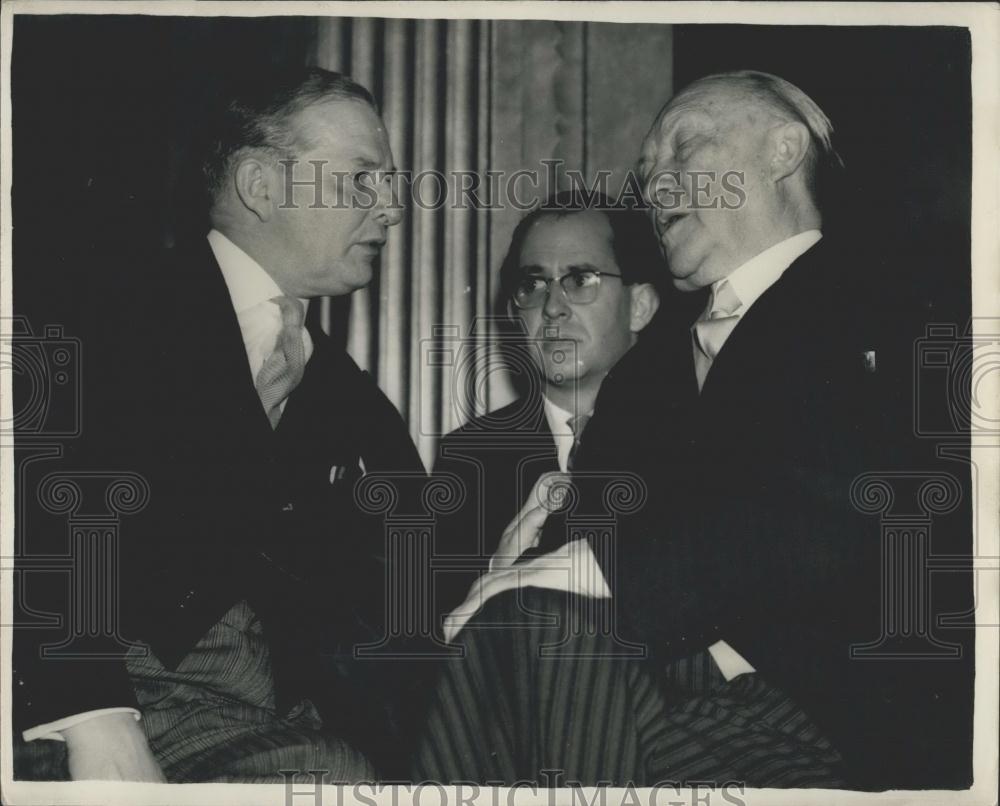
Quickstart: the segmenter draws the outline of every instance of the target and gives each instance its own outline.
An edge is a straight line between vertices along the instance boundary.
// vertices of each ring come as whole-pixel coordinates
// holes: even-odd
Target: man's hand
[[[490,598],[507,590],[524,587],[537,587],[564,591],[593,598],[611,598],[611,593],[598,563],[587,541],[580,539],[519,565],[490,572],[480,577],[472,587],[466,600],[446,617],[444,623],[445,640],[450,643],[463,628],[469,619],[479,611]]]
[[[163,772],[152,754],[143,731],[133,715],[128,713],[117,713],[95,717],[61,731],[67,743],[69,773],[73,780],[112,780],[146,782],[166,782]]]
[[[549,513],[560,509],[564,501],[567,489],[571,483],[569,474],[558,472],[543,474],[535,484],[522,509],[503,532],[496,551],[490,561],[490,572],[511,567],[525,551],[538,545],[541,535],[542,528]]]

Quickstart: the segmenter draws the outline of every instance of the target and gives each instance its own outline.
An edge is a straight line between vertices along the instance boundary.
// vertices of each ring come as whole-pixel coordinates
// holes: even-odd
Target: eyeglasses
[[[615,277],[621,279],[623,275],[607,272],[587,269],[571,271],[558,278],[546,278],[539,276],[526,276],[516,286],[511,298],[515,306],[520,309],[531,309],[544,305],[549,293],[549,286],[554,281],[558,282],[567,300],[574,304],[589,304],[596,300],[603,277]]]

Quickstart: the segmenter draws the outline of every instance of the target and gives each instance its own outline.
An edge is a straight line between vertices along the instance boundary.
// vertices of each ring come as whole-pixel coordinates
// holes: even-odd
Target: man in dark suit
[[[636,342],[657,311],[660,298],[654,284],[662,270],[655,239],[644,214],[636,209],[616,208],[600,193],[588,198],[570,191],[554,195],[520,221],[500,270],[500,305],[513,322],[518,338],[506,344],[508,361],[516,367],[523,394],[514,403],[473,419],[442,438],[434,471],[460,477],[467,495],[458,512],[441,520],[436,531],[438,552],[456,565],[459,557],[467,569],[451,571],[439,577],[438,612],[448,612],[463,599],[480,572],[499,563],[508,564],[530,546],[501,545],[503,531],[526,502],[534,485],[544,473],[570,470],[601,385],[608,372]]]
[[[864,280],[870,256],[823,238],[820,190],[836,158],[829,119],[804,92],[774,75],[740,72],[701,79],[677,94],[661,111],[643,145],[640,166],[662,250],[678,289],[709,289],[708,301],[691,328],[629,352],[604,382],[577,466],[592,472],[626,467],[642,474],[651,493],[642,511],[620,521],[613,536],[567,535],[569,550],[531,559],[476,590],[495,595],[461,633],[475,662],[448,668],[457,675],[477,674],[477,658],[489,658],[497,677],[484,685],[508,694],[484,719],[492,758],[471,771],[537,777],[541,769],[562,769],[587,781],[740,780],[754,786],[842,786],[872,788],[967,785],[970,756],[956,713],[967,713],[971,688],[938,659],[858,656],[854,649],[878,640],[885,630],[880,579],[882,545],[876,521],[861,514],[855,478],[899,464],[906,424],[892,420],[874,338]],[[479,624],[500,625],[526,613],[574,613],[574,592],[603,600],[615,629],[565,635],[567,620],[528,631],[469,630]],[[530,748],[508,748],[490,726],[494,712],[534,718]],[[667,375],[666,396],[646,393],[643,382],[658,371]],[[571,597],[552,592],[552,566],[573,570],[563,587]],[[520,529],[540,530],[545,514],[524,514]],[[594,755],[591,736],[597,733],[616,752]],[[440,705],[434,709],[428,734],[441,740]],[[528,671],[504,664],[507,657],[534,659]],[[637,648],[644,657],[642,673],[626,650]],[[657,429],[662,420],[683,424],[677,429]],[[606,585],[592,584],[595,567]],[[552,645],[571,650],[555,658]],[[948,723],[947,740],[935,732]]]
[[[333,778],[368,779],[410,702],[392,702],[389,692],[406,693],[400,667],[352,668],[352,647],[382,639],[386,547],[381,523],[362,514],[354,499],[354,482],[370,471],[419,477],[424,470],[403,421],[372,379],[321,331],[306,310],[317,296],[343,296],[370,283],[381,247],[401,215],[386,180],[394,162],[384,127],[368,91],[340,74],[311,69],[261,75],[231,96],[214,125],[204,166],[212,229],[205,241],[146,264],[131,263],[112,276],[92,307],[99,325],[86,338],[84,434],[62,468],[73,480],[96,470],[128,470],[146,509],[122,520],[116,578],[85,580],[71,598],[64,578],[26,577],[20,596],[28,608],[59,614],[67,625],[81,618],[79,597],[94,598],[88,586],[111,585],[120,601],[114,633],[77,642],[75,657],[51,656],[53,632],[25,627],[16,634],[15,724],[27,759],[41,747],[66,748],[69,774],[73,779],[282,781],[278,770],[326,769]],[[36,553],[59,543],[59,524],[39,520],[26,531]]]
[[[621,545],[612,564],[605,553],[601,565],[619,581],[614,589],[622,635],[649,645],[652,656],[666,661],[722,638],[748,660],[759,676],[798,703],[841,756],[838,772],[849,787],[882,788],[962,785],[970,766],[961,726],[971,690],[965,662],[893,657],[888,646],[880,658],[857,650],[883,636],[893,615],[884,606],[883,544],[878,521],[866,513],[857,480],[866,473],[894,468],[915,471],[909,404],[898,408],[890,382],[908,381],[884,347],[878,321],[893,304],[871,288],[879,253],[822,232],[824,195],[840,166],[827,116],[802,90],[774,75],[746,71],[703,78],[678,93],[660,113],[643,145],[639,167],[652,203],[654,223],[675,284],[681,290],[710,289],[705,308],[676,347],[676,412],[691,429],[677,451],[686,472],[674,479],[673,491]],[[635,398],[623,384],[608,391],[629,396],[600,402],[602,412],[631,411]],[[726,173],[739,171],[741,198],[726,210]],[[971,602],[961,593],[949,603],[937,598],[938,612],[960,611]],[[685,591],[670,607],[658,607],[659,590]],[[709,177],[707,195],[696,176]]]

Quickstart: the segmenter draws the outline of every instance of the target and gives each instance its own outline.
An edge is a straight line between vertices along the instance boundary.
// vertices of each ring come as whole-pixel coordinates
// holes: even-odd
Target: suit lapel
[[[539,442],[538,449],[532,455],[545,462],[545,466],[542,472],[559,471],[558,452],[554,436],[551,430],[548,419],[545,413],[544,402],[539,401],[538,410],[532,430],[539,436]]]
[[[279,451],[290,460],[290,467],[309,476],[346,484],[361,476],[367,468],[364,464],[366,421],[372,414],[365,406],[367,382],[363,374],[344,351],[333,344],[328,336],[317,326],[309,325],[314,348],[301,382],[289,397],[275,433]]]
[[[796,334],[803,325],[807,326],[811,315],[810,306],[815,304],[824,278],[820,276],[826,250],[825,242],[821,241],[795,261],[783,274],[756,302],[735,328],[714,362],[701,391],[700,409],[710,410],[718,404],[724,405],[733,386],[742,390],[754,389],[764,377],[778,375],[793,379],[799,361]]]
[[[196,411],[185,412],[190,422],[201,422],[208,428],[229,430],[235,427],[246,438],[247,433],[267,438],[271,429],[255,388],[239,324],[226,284],[209,245],[206,241],[196,247],[189,256],[178,261],[178,270],[184,277],[182,282],[173,281],[179,297],[174,302],[175,324],[171,333],[164,334],[167,339],[176,339],[176,344],[167,354],[175,356],[175,387],[185,389],[192,394],[183,396]]]
[[[677,375],[679,379],[676,390],[679,404],[686,403],[690,406],[696,406],[699,395],[694,360],[694,352],[695,348],[690,330],[686,330],[684,335],[679,340],[681,349],[676,359],[679,370]]]
[[[317,422],[338,422],[350,417],[347,408],[351,385],[333,346],[321,329],[309,326],[308,330],[313,343],[313,352],[305,367],[303,378],[288,398],[276,431],[284,436],[295,436],[315,428]]]
[[[554,436],[551,430],[548,419],[545,415],[543,406],[541,412],[537,426],[537,432],[545,437],[545,445],[548,450],[548,454],[545,458],[547,465],[543,472],[559,471],[558,458],[558,452]]]

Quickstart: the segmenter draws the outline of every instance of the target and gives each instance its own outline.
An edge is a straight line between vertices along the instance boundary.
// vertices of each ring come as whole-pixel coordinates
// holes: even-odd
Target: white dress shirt
[[[254,380],[268,357],[274,351],[282,326],[282,317],[280,307],[271,300],[275,297],[284,295],[272,277],[252,258],[221,233],[213,229],[207,237],[225,280],[241,331],[248,359],[251,376]],[[313,350],[312,340],[307,330],[303,328],[303,340],[305,352],[305,361],[308,362]],[[302,299],[305,311],[309,300]],[[281,404],[282,412],[285,404],[284,400]]]
[[[221,233],[213,229],[208,235],[208,241],[221,270],[238,320],[247,356],[251,378],[255,379],[267,358],[275,348],[282,326],[281,309],[270,300],[284,294],[270,275],[252,258]],[[96,717],[116,713],[132,713],[138,721],[140,713],[131,707],[115,707],[84,712],[25,730],[22,735],[25,741],[44,739],[66,741],[61,731]],[[313,342],[307,330],[302,330],[306,363],[312,354]],[[309,300],[302,300],[305,310]],[[284,401],[280,405],[282,412],[285,405]]]
[[[736,317],[736,322],[722,338],[719,349],[754,303],[778,280],[794,261],[819,241],[822,237],[820,230],[812,229],[797,234],[765,250],[738,267],[726,277],[712,284],[712,295],[706,308],[692,328],[694,360],[699,390],[703,385],[713,361],[699,347],[694,331],[698,324],[710,318],[714,302],[721,286],[726,283],[739,301],[739,306],[729,314]]]
[[[576,437],[573,430],[569,424],[572,414],[554,403],[547,397],[543,396],[543,410],[555,443],[557,454],[557,463],[560,471],[567,472],[568,459]]]
[[[495,553],[489,562],[489,573],[480,577],[470,590],[465,602],[445,617],[444,630],[446,641],[451,642],[469,620],[489,599],[498,594],[524,585],[568,591],[596,598],[609,598],[611,594],[601,569],[593,554],[588,541],[580,539],[568,543],[549,556],[532,559],[532,570],[527,581],[521,566],[494,567]],[[568,421],[574,416],[543,395],[543,411],[555,444],[559,470],[567,473],[568,461],[576,436]],[[544,570],[537,568],[544,564]]]

